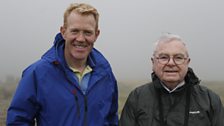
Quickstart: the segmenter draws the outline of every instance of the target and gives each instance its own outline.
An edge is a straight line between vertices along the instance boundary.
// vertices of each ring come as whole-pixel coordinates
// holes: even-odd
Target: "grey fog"
[[[150,80],[151,68],[151,63],[150,59],[153,51],[153,44],[160,35],[167,32],[177,34],[183,38],[189,50],[191,61],[190,65],[194,70],[201,80],[215,80],[222,81],[224,68],[224,10],[224,1],[220,0],[108,0],[49,0],[22,0],[18,1],[12,0],[0,0],[0,19],[1,17],[0,30],[1,39],[0,46],[0,80],[2,81],[9,76],[21,77],[22,71],[28,66],[39,59],[43,53],[49,49],[53,45],[54,37],[58,32],[63,22],[63,14],[68,5],[73,2],[81,2],[88,3],[97,8],[100,14],[100,28],[101,32],[99,37],[95,44],[95,48],[101,51],[111,64],[115,75],[118,81],[129,80]]]

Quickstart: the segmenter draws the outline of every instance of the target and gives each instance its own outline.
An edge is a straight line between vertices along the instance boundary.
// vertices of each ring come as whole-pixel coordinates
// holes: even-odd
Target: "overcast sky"
[[[23,69],[40,58],[45,51],[52,46],[55,34],[59,32],[59,29],[62,24],[64,11],[71,2],[83,2],[88,3],[96,7],[100,14],[100,27],[101,33],[95,45],[96,48],[101,51],[110,62],[115,75],[119,81],[130,80],[151,80],[150,76],[151,72],[151,63],[150,58],[152,54],[153,44],[162,33],[168,32],[180,35],[185,41],[187,45],[191,59],[190,65],[194,70],[201,80],[223,80],[224,63],[224,1],[222,0],[17,0],[0,0],[0,36],[1,40],[0,45],[0,77],[2,81],[6,76],[11,75],[20,77]]]

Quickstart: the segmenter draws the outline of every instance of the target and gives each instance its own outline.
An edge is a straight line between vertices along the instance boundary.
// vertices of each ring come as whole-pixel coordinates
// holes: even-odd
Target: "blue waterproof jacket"
[[[75,80],[74,74],[67,65],[64,59],[64,40],[60,33],[55,37],[54,46],[47,51],[42,57],[42,58],[24,70],[20,81],[7,113],[7,126],[32,126],[36,121],[38,126],[118,126],[118,94],[117,83],[110,66],[108,62],[100,52],[95,49],[93,49],[88,58],[88,64],[93,70],[90,77],[86,94],[83,94],[76,79]]]

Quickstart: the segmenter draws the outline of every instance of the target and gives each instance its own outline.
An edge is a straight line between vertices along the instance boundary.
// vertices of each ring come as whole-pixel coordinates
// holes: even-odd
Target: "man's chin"
[[[163,80],[164,82],[171,83],[178,83],[180,80],[176,78],[167,78]]]
[[[81,60],[85,60],[87,56],[73,56],[73,59],[81,61]]]

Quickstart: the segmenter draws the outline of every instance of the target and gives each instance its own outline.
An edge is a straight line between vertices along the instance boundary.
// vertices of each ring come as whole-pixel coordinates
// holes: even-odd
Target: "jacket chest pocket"
[[[189,126],[211,126],[211,123],[207,114],[205,113],[207,112],[201,111],[197,110],[199,111],[189,111]]]

